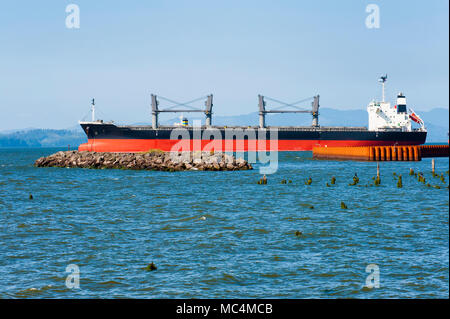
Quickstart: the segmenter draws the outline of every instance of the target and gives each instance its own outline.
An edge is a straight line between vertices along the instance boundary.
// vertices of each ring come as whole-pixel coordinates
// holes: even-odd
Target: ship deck
[[[367,127],[356,127],[334,126],[322,126],[318,127],[304,126],[268,126],[264,129],[276,129],[280,131],[344,131],[367,131]],[[204,125],[198,128],[205,129],[217,129],[221,130],[228,129],[252,129],[256,130],[260,129],[259,126],[210,126],[208,127]],[[152,125],[117,125],[118,128],[125,128],[133,130],[153,130]],[[182,128],[191,129],[195,128],[192,126],[160,126],[155,130],[170,130]]]

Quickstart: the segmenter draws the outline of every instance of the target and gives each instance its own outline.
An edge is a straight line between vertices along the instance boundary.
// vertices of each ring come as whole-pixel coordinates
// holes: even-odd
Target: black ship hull
[[[425,143],[427,132],[419,130],[409,131],[392,130],[386,131],[369,131],[365,128],[343,127],[273,127],[262,129],[255,127],[162,127],[154,129],[150,126],[118,126],[110,123],[92,122],[90,123],[80,123],[88,138],[88,142],[79,146],[79,151],[116,152],[143,152],[155,149],[166,151],[177,151],[188,148],[192,150],[239,151],[273,150],[278,151],[309,151],[315,146],[381,146],[404,145],[419,145]]]

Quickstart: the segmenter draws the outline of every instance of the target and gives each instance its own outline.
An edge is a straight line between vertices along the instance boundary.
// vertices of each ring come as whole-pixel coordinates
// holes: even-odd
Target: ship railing
[[[341,132],[350,131],[367,131],[367,127],[347,127],[341,126],[337,127],[325,126],[318,127],[304,126],[269,126],[263,129],[276,129],[280,131],[323,131],[343,131]],[[253,129],[258,130],[261,128],[258,126],[206,126],[202,125],[202,126],[198,128],[205,129]],[[117,127],[124,127],[134,130],[147,130],[153,127],[150,125],[136,125],[132,126],[119,126]],[[190,129],[194,127],[190,126],[186,127],[180,126],[159,126],[156,130],[170,130],[184,128]]]

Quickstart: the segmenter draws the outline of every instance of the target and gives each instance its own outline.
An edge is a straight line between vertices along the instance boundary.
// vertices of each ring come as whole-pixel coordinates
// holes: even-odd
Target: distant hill
[[[0,134],[0,148],[21,147],[67,147],[69,144],[73,149],[77,148],[80,144],[85,143],[87,140],[86,136],[82,130],[73,130],[35,129],[24,130],[16,131]]]
[[[85,134],[78,125],[68,129],[27,129],[3,132],[0,132],[0,148],[15,147],[67,147],[69,144],[73,149],[87,141]],[[436,108],[429,111],[417,111],[426,124],[428,131],[427,142],[448,142],[449,120],[449,110],[442,108]],[[325,126],[367,126],[367,112],[364,110],[339,110],[328,108],[322,108],[320,111],[319,124]],[[267,125],[282,126],[302,126],[311,125],[311,116],[304,114],[271,114],[266,117]],[[230,126],[234,125],[243,126],[254,126],[259,124],[258,112],[235,116],[213,116],[213,125],[223,125]],[[176,117],[169,120],[160,122],[164,125],[170,125],[181,120]],[[204,124],[204,117],[194,117],[186,116],[192,124],[194,119],[201,120]],[[149,123],[138,123],[140,124],[151,124]]]

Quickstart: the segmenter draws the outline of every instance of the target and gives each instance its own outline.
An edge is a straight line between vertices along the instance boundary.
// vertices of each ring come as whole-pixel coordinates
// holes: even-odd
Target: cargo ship
[[[319,95],[312,97],[311,109],[307,110],[298,108],[298,103],[286,103],[260,95],[258,96],[259,118],[259,126],[212,126],[212,117],[213,95],[206,96],[205,109],[196,109],[189,106],[190,102],[180,103],[163,98],[175,104],[167,109],[159,108],[159,96],[151,94],[152,118],[152,125],[142,125],[126,126],[95,119],[95,100],[91,104],[92,121],[79,121],[88,139],[87,143],[79,145],[79,151],[114,152],[145,152],[156,149],[164,151],[201,151],[310,151],[315,146],[377,146],[416,145],[425,144],[427,133],[423,120],[411,109],[407,107],[405,94],[398,93],[395,106],[385,100],[385,83],[387,79],[387,74],[378,79],[382,86],[382,101],[372,100],[367,107],[368,117],[368,127],[319,126]],[[310,113],[312,117],[312,126],[265,126],[265,115],[271,113]],[[204,124],[198,123],[189,124],[186,118],[182,118],[181,123],[167,126],[158,125],[158,115],[164,112],[200,112],[205,114],[206,118]],[[288,109],[268,109],[266,103],[268,99],[278,102]],[[417,124],[413,129],[413,122]]]

